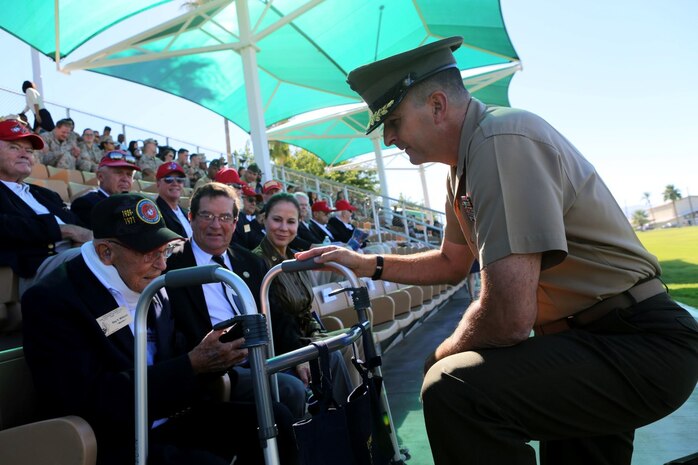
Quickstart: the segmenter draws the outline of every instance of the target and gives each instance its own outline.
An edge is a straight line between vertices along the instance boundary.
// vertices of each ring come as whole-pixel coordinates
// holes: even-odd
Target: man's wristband
[[[377,280],[381,279],[382,274],[384,265],[384,257],[380,255],[376,255],[376,267],[374,273],[371,277],[372,280]]]

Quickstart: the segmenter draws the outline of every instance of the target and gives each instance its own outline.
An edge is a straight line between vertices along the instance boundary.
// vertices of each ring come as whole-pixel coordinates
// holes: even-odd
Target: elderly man
[[[327,226],[329,221],[330,213],[334,212],[335,210],[329,207],[326,201],[316,201],[311,205],[312,216],[310,223],[309,229],[317,238],[321,238],[320,243],[327,241],[333,242],[337,240]]]
[[[99,202],[112,195],[130,192],[132,187],[134,172],[140,170],[136,164],[136,160],[130,153],[116,150],[105,153],[101,160],[97,171],[98,189],[87,193],[73,200],[71,204],[71,209],[80,219],[85,224],[92,228],[91,221],[91,215],[93,207]]]
[[[179,202],[182,194],[183,188],[187,178],[184,170],[178,163],[172,162],[168,162],[160,165],[156,174],[156,179],[158,194],[156,202],[162,213],[167,227],[183,237],[192,237],[192,230],[188,216],[188,211],[180,206]]]
[[[263,225],[257,219],[257,215],[261,207],[262,199],[262,195],[255,193],[256,192],[246,185],[242,189],[242,209],[238,220],[236,226],[233,238],[233,242],[242,246],[251,251],[258,246],[264,236]]]
[[[384,143],[405,150],[413,164],[440,162],[449,166],[446,233],[440,250],[407,256],[369,256],[335,248],[306,251],[297,258],[323,254],[317,261],[334,260],[347,264],[362,276],[414,284],[456,282],[465,278],[475,257],[482,266],[481,298],[471,303],[454,333],[427,359],[422,394],[427,431],[436,464],[536,464],[535,454],[528,441],[540,440],[541,463],[630,465],[634,430],[674,411],[691,394],[698,378],[698,326],[695,320],[669,297],[659,278],[660,264],[642,246],[622,212],[590,163],[546,121],[523,110],[485,106],[465,90],[453,52],[461,46],[462,37],[441,40],[351,71],[347,80],[372,109],[368,133],[383,125]]]
[[[18,121],[9,119],[0,122],[0,207],[0,265],[11,267],[20,278],[19,291],[21,293],[43,274],[59,264],[65,259],[78,253],[78,249],[70,249],[92,239],[92,232],[81,226],[78,217],[68,210],[58,194],[48,189],[22,182],[30,175],[34,162],[34,150],[41,150],[44,146],[43,140]]]
[[[353,206],[347,200],[341,199],[335,203],[336,214],[330,218],[329,218],[327,227],[333,235],[336,240],[346,243],[351,239],[355,229],[351,222],[353,212],[357,210],[357,207]]]
[[[238,216],[238,196],[233,188],[219,183],[209,183],[196,190],[192,198],[190,215],[193,235],[180,252],[172,256],[168,263],[168,270],[217,263],[231,270],[241,277],[253,294],[259,308],[260,288],[266,271],[262,262],[251,252],[231,241]],[[169,289],[176,324],[185,335],[189,346],[193,346],[218,323],[244,312],[250,313],[256,310],[243,308],[234,291],[220,283]],[[293,376],[285,374],[278,374],[281,402],[288,406],[296,419],[305,414],[305,390],[302,382]],[[252,400],[252,380],[249,368],[237,366],[231,371],[231,379],[234,383],[232,398],[236,400]]]
[[[166,262],[181,237],[167,229],[154,201],[135,194],[117,194],[103,201],[93,211],[95,241],[82,245],[80,256],[64,264],[27,292],[22,301],[25,356],[48,415],[78,415],[87,420],[95,431],[98,447],[97,464],[133,464],[134,450],[134,389],[133,318],[142,290],[165,270]],[[167,293],[161,289],[149,305],[147,350],[149,391],[148,399],[149,433],[149,463],[227,464],[237,456],[243,463],[262,463],[255,427],[255,414],[251,405],[238,405],[206,399],[204,392],[209,381],[248,356],[242,339],[223,343],[218,340],[225,330],[207,332],[194,347],[186,348],[175,329]],[[283,442],[287,439],[288,412],[278,405]],[[285,452],[293,459],[293,450],[285,445]]]
[[[44,164],[60,168],[72,169],[76,169],[78,158],[81,152],[76,143],[71,140],[73,125],[72,120],[63,119],[58,121],[55,128],[49,133],[43,136],[46,143],[43,149],[42,160]]]
[[[218,158],[213,160],[209,163],[206,171],[206,175],[198,179],[195,184],[194,189],[196,189],[203,185],[207,183],[213,182],[215,178],[217,173],[227,164],[222,158]]]
[[[298,191],[293,194],[299,204],[300,210],[300,220],[298,226],[298,230],[297,237],[303,240],[310,244],[318,244],[323,241],[323,237],[319,237],[309,229],[311,212],[311,209],[308,196],[305,192]],[[304,251],[311,247],[307,247]]]

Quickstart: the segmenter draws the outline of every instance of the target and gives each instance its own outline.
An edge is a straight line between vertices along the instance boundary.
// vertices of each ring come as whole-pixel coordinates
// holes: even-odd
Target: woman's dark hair
[[[35,87],[33,83],[30,81],[24,81],[22,86],[22,90],[25,94],[28,88],[33,88]]]
[[[275,194],[267,200],[264,206],[264,213],[268,214],[274,206],[278,203],[283,202],[287,202],[292,203],[295,207],[298,213],[298,217],[300,218],[300,206],[296,198],[291,194],[284,192]]]

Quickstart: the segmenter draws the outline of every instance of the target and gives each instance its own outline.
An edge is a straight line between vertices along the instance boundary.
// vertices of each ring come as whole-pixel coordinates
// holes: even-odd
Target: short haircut
[[[66,119],[61,119],[56,123],[56,127],[70,126],[74,126],[74,122],[72,120]]]
[[[234,217],[237,218],[240,210],[240,198],[235,189],[228,185],[216,182],[211,182],[203,185],[195,190],[191,199],[190,208],[192,217],[197,215],[199,211],[201,197],[207,197],[211,198],[220,197],[225,197],[234,200],[233,213]]]
[[[444,91],[449,98],[454,99],[459,99],[467,97],[468,93],[464,86],[459,70],[456,68],[451,68],[440,72],[415,85],[409,92],[412,96],[415,104],[420,106],[424,104],[427,97],[435,91],[440,90]]]
[[[292,203],[295,207],[298,213],[298,217],[300,218],[300,206],[294,195],[288,193],[283,192],[272,195],[267,201],[264,206],[264,213],[268,214],[275,205],[281,202],[287,202]]]
[[[301,191],[298,191],[293,193],[294,197],[296,197],[297,200],[299,198],[297,197],[302,197],[309,201],[309,197],[306,193]]]

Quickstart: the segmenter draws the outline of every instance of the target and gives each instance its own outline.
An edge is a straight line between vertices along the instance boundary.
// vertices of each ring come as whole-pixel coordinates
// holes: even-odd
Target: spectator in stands
[[[91,218],[93,207],[101,201],[113,195],[123,193],[127,193],[131,191],[134,175],[134,171],[139,171],[135,158],[131,156],[128,152],[113,150],[105,154],[102,159],[97,170],[98,189],[85,194],[73,200],[71,204],[71,209],[80,219],[82,223],[93,229]]]
[[[42,136],[46,143],[43,150],[42,161],[44,164],[60,168],[72,169],[76,169],[77,160],[80,154],[80,150],[75,143],[70,141],[70,137],[72,129],[72,123],[66,119],[58,121],[53,131]]]
[[[242,201],[243,207],[237,222],[233,239],[234,242],[250,250],[254,249],[261,241],[264,236],[263,226],[257,220],[257,211],[262,202],[262,195],[255,193],[249,186],[244,185],[242,189]]]
[[[312,281],[308,270],[290,273],[282,273],[273,280],[269,292],[270,306],[275,352],[277,356],[305,346],[308,338],[322,337],[325,331],[319,320],[319,316],[314,314],[311,308],[313,297]],[[267,232],[260,244],[252,252],[262,258],[269,269],[283,261],[294,257],[294,251],[288,247],[296,236],[300,213],[300,206],[292,194],[280,193],[271,197],[265,204],[265,228]],[[332,352],[330,362],[332,373],[334,398],[340,402],[346,399],[351,392],[352,385],[347,368],[339,352]],[[296,366],[296,373],[307,386],[310,379],[310,371],[307,363]]]
[[[328,242],[326,241],[332,242],[336,240],[334,236],[327,226],[330,213],[334,212],[335,210],[329,207],[326,201],[316,201],[311,205],[312,216],[309,228],[314,235],[321,239],[319,243]]]
[[[105,126],[102,134],[100,140],[111,139],[113,139],[111,135],[111,127],[109,126]]]
[[[117,150],[116,145],[111,137],[104,139],[100,142],[99,146],[102,151],[106,153],[107,152]],[[138,160],[138,156],[134,153],[134,157]]]
[[[193,152],[190,156],[190,161],[188,170],[185,166],[185,170],[192,186],[195,186],[199,179],[206,176],[206,171],[201,168],[201,155]]]
[[[352,213],[358,209],[345,200],[341,199],[335,203],[335,210],[336,212],[328,221],[327,227],[337,241],[347,243],[354,233],[355,227],[352,223]]]
[[[286,189],[286,192],[290,194],[291,194],[295,193],[296,189],[295,185],[289,184]]]
[[[131,153],[136,159],[140,158],[141,154],[141,152],[138,146],[138,141],[133,140],[129,142],[127,151]],[[137,156],[136,151],[138,151],[138,155]]]
[[[300,216],[298,224],[298,230],[297,237],[305,241],[310,244],[319,244],[323,242],[323,237],[319,237],[309,229],[311,213],[311,208],[307,194],[301,191],[298,191],[293,194],[299,204],[300,212]],[[299,250],[307,250],[309,247],[303,248],[295,247]]]
[[[116,150],[128,151],[128,144],[126,143],[126,139],[124,134],[119,134],[117,136]]]
[[[54,268],[64,260],[78,254],[78,249],[69,249],[92,239],[92,232],[80,226],[80,221],[64,204],[58,194],[48,189],[23,182],[31,173],[34,162],[34,152],[42,149],[44,144],[43,140],[18,121],[9,119],[0,122],[0,208],[0,266],[10,266],[20,278],[20,295],[37,279]]]
[[[315,202],[318,200],[318,196],[316,192],[310,191],[308,191],[307,194],[309,201],[310,206],[312,206],[314,202]]]
[[[202,177],[195,183],[194,188],[195,189],[205,184],[212,182],[216,175],[227,163],[223,158],[219,158],[213,160],[209,163],[207,168],[206,175]]]
[[[159,152],[157,156],[164,163],[166,163],[174,161],[174,159],[175,153],[173,148],[168,146],[164,146],[159,148]]]
[[[256,163],[252,163],[246,168],[244,176],[244,180],[248,185],[251,189],[260,194],[262,193],[262,185],[261,181],[262,171]]]
[[[64,119],[67,121],[70,126],[70,132],[68,136],[68,140],[72,143],[77,146],[77,145],[80,140],[80,135],[76,132],[75,127],[76,129],[75,121],[71,118],[69,117]],[[95,134],[98,135],[97,131]],[[102,140],[100,139],[98,138],[98,140]]]
[[[25,94],[26,100],[26,105],[19,115],[23,115],[30,110],[34,113],[34,122],[33,129],[36,133],[40,128],[48,132],[53,130],[55,126],[51,114],[45,107],[43,100],[34,83],[30,81],[23,81],[22,90]]]
[[[238,199],[242,199],[243,193],[243,188],[247,184],[243,181],[242,181],[237,171],[233,168],[223,168],[217,172],[213,181],[225,184],[234,188],[238,197]]]
[[[134,362],[132,321],[138,300],[145,287],[163,272],[180,236],[167,229],[154,202],[136,194],[113,195],[94,209],[95,240],[81,247],[81,254],[61,267],[25,294],[22,301],[25,356],[48,415],[80,415],[93,427],[99,448],[97,461],[99,465],[133,463],[134,444]],[[205,387],[221,373],[246,358],[248,350],[241,348],[243,339],[225,343],[218,341],[224,330],[208,332],[193,348],[184,347],[181,335],[176,332],[167,292],[161,288],[150,303],[147,349],[148,371],[149,463],[184,463],[211,464],[230,463],[237,456],[241,463],[263,463],[257,435],[254,404],[235,404],[207,399]],[[281,457],[295,463],[289,411],[280,405],[275,405],[275,417],[280,428]]]
[[[336,203],[341,200],[346,200],[345,193],[343,190],[341,190],[337,192],[335,196],[335,203]]]
[[[156,174],[156,184],[158,192],[158,196],[156,202],[161,211],[167,227],[171,230],[184,237],[192,238],[192,230],[188,216],[188,211],[179,205],[186,177],[184,170],[179,164],[171,161],[160,165]]]
[[[267,200],[272,196],[278,193],[283,191],[283,184],[278,181],[274,180],[268,180],[263,184],[262,189],[262,193],[263,201],[266,205]]]
[[[90,172],[96,172],[102,157],[103,153],[98,144],[95,142],[94,131],[89,128],[83,130],[82,138],[82,142],[78,143],[78,147],[80,150],[80,154],[77,161],[77,169]]]
[[[266,271],[261,261],[248,250],[235,243],[232,237],[238,212],[238,197],[234,189],[219,183],[209,183],[198,189],[192,198],[190,217],[194,236],[181,249],[168,260],[168,270],[221,263],[215,260],[222,260],[225,266],[241,277],[254,296],[258,309],[260,305],[260,287]],[[245,309],[233,290],[220,283],[167,289],[172,305],[176,325],[186,338],[188,347],[193,347],[217,324],[243,312],[254,313],[257,309]],[[279,376],[281,401],[290,408],[295,418],[303,417],[305,411],[305,389],[300,381],[289,375]],[[235,366],[230,372],[233,387],[230,400],[250,402],[253,398],[250,367]]]
[[[143,179],[150,180],[154,180],[157,169],[163,162],[157,158],[158,148],[157,140],[150,138],[144,141],[141,159],[138,160],[138,166],[140,167]]]
[[[448,166],[445,233],[440,249],[414,255],[367,256],[333,246],[298,254],[301,260],[321,253],[315,262],[336,261],[350,267],[358,275],[396,282],[427,285],[464,280],[475,258],[481,264],[482,282],[480,298],[469,305],[455,331],[426,360],[422,394],[425,421],[435,464],[536,464],[536,454],[529,442],[540,440],[540,464],[631,464],[634,430],[672,413],[693,393],[698,377],[698,325],[693,317],[670,298],[658,276],[661,272],[658,260],[643,247],[621,209],[592,165],[556,130],[540,117],[523,110],[485,105],[465,90],[453,51],[461,48],[462,37],[451,37],[370,64],[348,73],[348,83],[364,98],[372,112],[368,133],[383,125],[384,144],[406,148],[412,164],[440,162]]]

